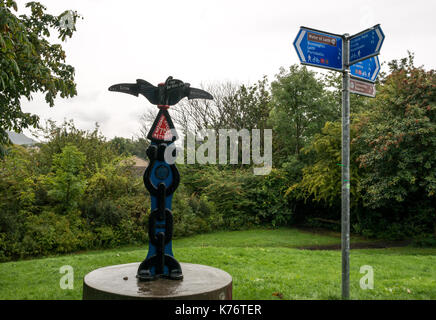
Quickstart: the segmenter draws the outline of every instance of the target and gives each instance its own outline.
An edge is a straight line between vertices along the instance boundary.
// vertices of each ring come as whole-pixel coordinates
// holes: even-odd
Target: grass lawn
[[[204,264],[223,269],[233,276],[233,299],[339,299],[341,294],[341,251],[320,250],[301,250],[294,247],[335,244],[341,241],[337,234],[313,234],[294,229],[283,228],[275,230],[259,229],[245,231],[219,232],[175,240],[173,245],[176,258],[181,262]],[[0,299],[81,299],[83,276],[98,267],[142,261],[147,253],[147,245],[139,247],[127,247],[21,261],[0,263]],[[419,248],[406,247],[387,249],[357,249],[351,251],[351,299],[436,299],[436,248]],[[74,290],[62,290],[58,284],[63,275],[59,273],[59,268],[65,264],[74,267]],[[362,276],[359,269],[365,265],[372,266],[374,271],[374,289],[361,290],[359,283]],[[352,242],[360,242],[365,240],[352,238]]]

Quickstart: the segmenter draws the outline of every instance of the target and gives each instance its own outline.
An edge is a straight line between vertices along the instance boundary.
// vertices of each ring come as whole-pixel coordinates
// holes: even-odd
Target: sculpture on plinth
[[[142,94],[153,104],[157,106],[160,110],[147,136],[151,143],[146,152],[150,162],[143,176],[144,184],[151,196],[151,212],[149,218],[148,232],[149,238],[149,250],[145,259],[139,266],[137,273],[137,279],[146,281],[163,277],[175,280],[183,280],[183,274],[180,264],[174,257],[172,249],[173,217],[171,209],[172,205],[172,197],[180,182],[180,176],[174,161],[176,154],[174,143],[178,137],[175,128],[168,111],[169,106],[177,104],[182,98],[195,99],[213,99],[212,95],[202,89],[191,88],[189,83],[168,77],[165,83],[161,83],[156,87],[144,80],[139,79],[133,84],[116,84],[110,87],[108,91],[116,91],[135,95]],[[167,161],[170,157],[172,161]]]

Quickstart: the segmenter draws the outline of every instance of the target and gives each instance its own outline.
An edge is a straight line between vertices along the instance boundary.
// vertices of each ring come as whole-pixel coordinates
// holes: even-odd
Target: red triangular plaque
[[[156,117],[152,126],[150,130],[147,135],[147,138],[157,143],[168,142],[173,142],[178,138],[176,130],[171,118],[167,110],[165,109],[161,109]]]
[[[167,141],[171,141],[173,137],[168,121],[163,113],[162,113],[157,124],[154,129],[154,130],[151,137],[157,140]]]

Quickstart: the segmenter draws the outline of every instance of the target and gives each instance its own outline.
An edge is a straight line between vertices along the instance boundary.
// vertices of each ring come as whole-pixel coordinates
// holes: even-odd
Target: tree
[[[130,139],[125,138],[121,137],[115,137],[109,141],[109,144],[112,149],[119,155],[129,155],[133,154],[132,150],[133,145],[133,141]]]
[[[359,166],[365,168],[367,172],[361,186],[362,194],[366,205],[375,208],[397,205],[409,211],[415,211],[414,207],[419,207],[419,219],[428,221],[433,219],[436,235],[436,216],[433,205],[436,195],[436,160],[435,156],[436,144],[435,132],[436,128],[436,77],[435,70],[426,71],[421,67],[415,67],[413,61],[414,55],[410,52],[408,57],[399,61],[395,60],[389,63],[390,73],[386,78],[383,88],[379,91],[373,112],[369,113],[362,130],[362,134],[356,138],[362,150],[358,160]]]
[[[15,145],[9,151],[7,156],[0,160],[0,239],[2,233],[7,235],[10,240],[18,242],[23,231],[23,224],[27,215],[31,214],[34,207],[35,198],[33,190],[35,185],[35,178],[34,180],[35,170],[33,153],[21,146]]]
[[[218,138],[219,129],[233,129],[238,130],[245,129],[249,130],[254,129],[258,129],[262,130],[269,127],[267,123],[271,106],[270,102],[271,98],[267,79],[265,75],[262,79],[251,85],[241,85],[230,82],[216,83],[200,87],[213,95],[214,100],[198,99],[189,100],[184,98],[178,105],[173,106],[171,114],[176,125],[181,128],[182,134],[195,133],[205,129],[211,129],[215,130],[217,142]],[[141,121],[146,124],[143,128],[151,125],[157,113],[155,108],[142,116]],[[242,142],[238,145],[240,157],[242,151]],[[236,166],[228,166],[228,168],[233,168]],[[259,144],[263,147],[263,141]],[[230,147],[227,152],[230,153]]]
[[[75,30],[75,22],[79,16],[77,12],[67,11],[58,16],[51,15],[45,12],[46,8],[38,2],[30,2],[25,5],[31,11],[30,15],[24,15],[16,16],[11,10],[17,11],[17,4],[12,0],[0,0],[0,135],[0,156],[4,151],[4,146],[10,142],[5,130],[11,130],[19,132],[24,128],[37,127],[39,119],[38,115],[22,112],[20,98],[25,97],[31,101],[33,93],[40,92],[45,93],[45,100],[52,107],[58,94],[63,98],[72,97],[77,94],[74,79],[74,67],[65,63],[66,55],[60,44],[53,44],[49,42],[50,32],[54,29],[61,41],[65,41],[67,37],[71,37]],[[61,22],[67,15],[74,22],[66,27]]]
[[[230,82],[225,82],[221,83],[214,83],[204,86],[202,84],[201,88],[213,95],[214,99],[212,100],[200,99],[191,99],[193,100],[184,99],[177,105],[172,107],[174,111],[172,114],[175,123],[181,127],[184,135],[189,131],[194,132],[204,129],[213,129],[217,131],[221,128],[234,128],[228,123],[231,119],[230,114],[238,106],[230,105],[231,101],[229,98],[235,95],[239,87],[238,84]],[[152,120],[151,113],[148,117],[149,121]]]
[[[141,158],[146,159],[146,151],[150,143],[142,134],[141,135],[131,139],[120,137],[115,137],[109,141],[109,145],[116,154],[121,155],[135,155]]]
[[[426,71],[421,67],[414,67],[413,62],[413,54],[409,53],[408,57],[399,62],[395,60],[389,63],[390,73],[386,79],[374,102],[374,110],[368,114],[361,129],[361,135],[356,136],[356,143],[360,143],[362,152],[358,158],[359,166],[368,170],[362,186],[366,190],[364,197],[367,204],[373,207],[383,206],[392,201],[402,202],[411,197],[434,199],[436,195],[436,139],[435,135],[436,127],[436,77],[435,70]]]
[[[85,155],[81,152],[73,145],[67,145],[62,149],[62,153],[53,155],[53,170],[55,171],[46,178],[50,186],[48,193],[48,195],[52,197],[59,202],[62,212],[69,212],[77,207],[78,201],[85,191],[86,184],[86,180],[84,176],[83,170],[86,159]]]
[[[267,128],[267,121],[271,107],[271,96],[269,91],[267,79],[265,75],[263,78],[253,85],[246,85],[242,84],[234,93],[226,97],[223,106],[224,123],[227,128],[233,128],[238,130],[243,129],[263,129]]]
[[[280,163],[285,162],[288,157],[294,155],[300,159],[300,150],[310,139],[315,133],[320,132],[325,122],[329,120],[334,120],[337,115],[335,111],[338,107],[332,98],[326,93],[326,86],[323,79],[318,79],[315,72],[308,70],[305,66],[292,65],[288,70],[281,68],[279,74],[276,75],[276,80],[272,82],[271,86],[272,98],[272,109],[270,117],[274,132],[274,153]]]
[[[360,150],[356,162],[364,173],[358,188],[365,205],[375,211],[383,212],[385,217],[390,217],[390,221],[401,221],[404,235],[428,233],[433,229],[436,237],[436,214],[434,208],[436,193],[436,134],[436,77],[435,70],[426,71],[423,67],[414,67],[413,54],[409,52],[408,57],[399,60],[393,60],[388,64],[390,71],[384,80],[373,103],[373,107],[362,120],[360,127],[352,143]]]
[[[306,147],[302,148],[302,152],[312,158],[312,162],[302,169],[302,179],[290,187],[287,191],[289,193],[295,190],[297,198],[310,199],[314,201],[321,202],[328,206],[339,205],[341,197],[341,139],[342,125],[340,121],[334,122],[326,122],[320,133],[316,134],[312,140]],[[352,205],[356,205],[360,198],[356,186],[360,180],[360,173],[357,165],[354,161],[350,161],[350,168],[352,179],[351,186],[351,195]],[[359,115],[353,115],[350,130],[351,136],[355,136],[356,127],[359,120]],[[358,150],[352,148],[350,156],[352,160],[356,159]]]
[[[39,164],[39,169],[42,174],[46,174],[51,168],[54,154],[61,153],[63,148],[69,144],[75,145],[79,150],[85,154],[87,160],[84,170],[87,178],[95,173],[97,169],[102,167],[104,163],[108,162],[117,156],[115,152],[109,148],[105,138],[99,130],[99,126],[96,122],[94,130],[83,130],[76,128],[73,119],[65,121],[59,126],[53,120],[47,120],[45,126],[36,133],[39,138],[47,142],[39,145],[40,149],[36,156]]]

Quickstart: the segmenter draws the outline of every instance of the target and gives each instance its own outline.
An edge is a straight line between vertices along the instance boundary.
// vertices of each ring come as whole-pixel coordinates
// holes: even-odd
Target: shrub
[[[118,205],[116,205],[113,201],[104,199],[100,200],[94,199],[93,203],[86,203],[82,204],[81,208],[82,214],[88,223],[101,227],[102,226],[118,226],[122,220],[128,219],[128,213],[122,208]]]
[[[413,244],[414,246],[423,247],[436,247],[436,239],[434,235],[430,234],[424,234],[414,239]]]
[[[100,226],[102,227],[97,227],[94,229],[95,233],[95,246],[98,247],[111,247],[115,245],[120,244],[119,243],[116,238],[113,229],[109,226]]]
[[[46,255],[52,253],[65,253],[89,247],[90,234],[81,228],[84,224],[80,217],[80,212],[75,211],[66,216],[58,215],[51,211],[45,211],[38,215],[34,215],[28,216],[25,223],[26,229],[22,242],[22,255]]]
[[[53,156],[53,172],[46,177],[49,186],[48,195],[58,202],[58,206],[61,213],[67,213],[76,208],[81,197],[85,191],[86,181],[83,172],[84,165],[86,161],[86,156],[73,145],[68,145],[63,148],[61,153]]]

